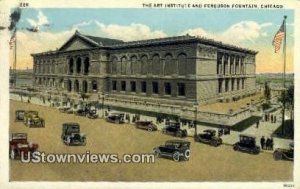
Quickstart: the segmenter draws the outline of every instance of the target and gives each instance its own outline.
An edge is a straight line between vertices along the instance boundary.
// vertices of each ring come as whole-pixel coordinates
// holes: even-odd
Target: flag
[[[10,48],[11,50],[14,46],[16,41],[16,31],[14,31],[13,35],[11,37],[9,42]]]
[[[284,20],[281,26],[275,35],[273,41],[273,45],[275,48],[275,53],[277,53],[280,49],[283,37],[285,36],[285,22]]]

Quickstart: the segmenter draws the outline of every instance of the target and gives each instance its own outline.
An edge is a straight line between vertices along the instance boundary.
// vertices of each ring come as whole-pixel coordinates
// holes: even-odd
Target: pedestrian
[[[266,150],[270,150],[270,138],[267,138],[265,148],[266,146]]]
[[[259,119],[256,123],[256,128],[259,128]]]
[[[260,141],[261,145],[262,150],[263,149],[265,148],[265,139],[263,135]]]
[[[274,145],[273,141],[273,137],[271,137],[270,142],[270,150],[273,150],[273,145]]]

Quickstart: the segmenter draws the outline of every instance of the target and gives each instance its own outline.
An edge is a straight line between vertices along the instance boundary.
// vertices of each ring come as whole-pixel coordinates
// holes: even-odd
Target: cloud
[[[37,20],[35,20],[28,18],[27,20],[29,24],[33,27],[36,27],[45,25],[49,24],[48,18],[44,15],[42,11],[38,11]]]
[[[124,41],[141,40],[145,39],[158,38],[165,37],[168,35],[162,31],[156,30],[152,30],[149,26],[142,24],[131,23],[130,25],[126,26],[119,25],[115,24],[106,25],[98,21],[94,21],[99,29],[99,31],[107,37],[124,40]]]
[[[234,44],[239,44],[242,42],[253,42],[260,37],[267,37],[267,32],[263,29],[272,25],[272,23],[268,23],[258,24],[257,22],[251,21],[242,21],[231,26],[223,32],[217,33],[210,32],[205,30],[202,28],[196,28],[187,30],[181,33],[184,34],[196,35],[202,36],[229,43]]]

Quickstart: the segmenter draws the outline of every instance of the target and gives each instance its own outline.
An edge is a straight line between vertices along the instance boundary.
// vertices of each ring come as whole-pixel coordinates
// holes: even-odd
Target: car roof
[[[207,129],[202,132],[217,132],[215,130],[211,129]]]
[[[248,134],[241,134],[238,136],[243,137],[256,138],[256,136]]]
[[[63,125],[79,125],[79,123],[73,122],[66,122],[68,123],[63,123]]]
[[[12,133],[11,136],[12,139],[27,139],[27,133]]]
[[[166,143],[191,143],[188,141],[176,139],[172,139],[174,140],[167,140]]]

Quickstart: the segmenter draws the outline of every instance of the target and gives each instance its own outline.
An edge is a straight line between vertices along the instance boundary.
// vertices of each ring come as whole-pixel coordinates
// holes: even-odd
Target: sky
[[[226,43],[254,50],[259,52],[256,59],[256,71],[259,73],[268,72],[282,72],[283,68],[283,56],[282,51],[275,53],[272,44],[273,37],[278,30],[283,20],[283,16],[287,14],[287,30],[286,34],[287,38],[287,72],[293,72],[294,22],[294,11],[285,9],[274,10],[230,9],[146,9],[139,8],[125,9],[118,8],[118,9],[99,8],[95,9],[67,9],[63,8],[41,9],[22,9],[21,18],[18,24],[18,29],[17,38],[18,42],[17,57],[17,69],[24,69],[32,67],[32,59],[30,54],[51,50],[58,48],[78,30],[82,33],[95,36],[112,38],[127,41],[166,37],[172,36],[185,35],[201,36],[205,37]],[[39,27],[39,32],[30,32],[25,28]]]

